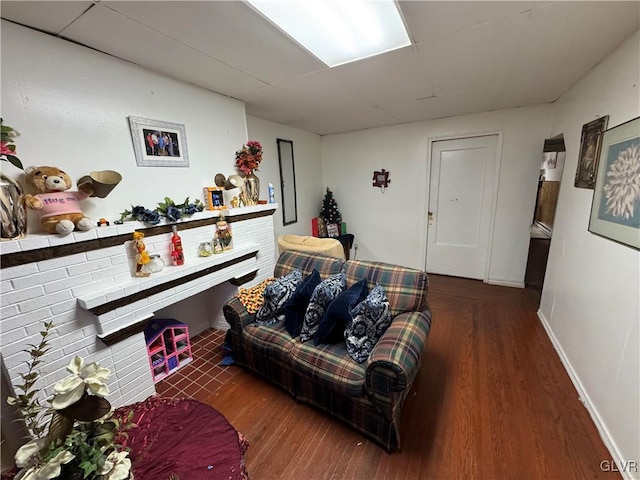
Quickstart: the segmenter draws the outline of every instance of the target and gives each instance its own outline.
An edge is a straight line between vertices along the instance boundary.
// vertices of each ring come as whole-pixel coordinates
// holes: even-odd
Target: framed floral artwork
[[[599,118],[583,125],[581,139],[578,163],[574,184],[575,187],[593,189],[595,185],[596,176],[601,148],[603,133],[607,128],[609,116],[607,115]]]
[[[602,153],[598,169],[589,225],[589,231],[640,250],[640,180],[640,116],[632,120],[604,132],[602,144]]]
[[[129,120],[137,166],[149,167],[189,167],[185,129],[184,125],[139,117],[129,116]]]

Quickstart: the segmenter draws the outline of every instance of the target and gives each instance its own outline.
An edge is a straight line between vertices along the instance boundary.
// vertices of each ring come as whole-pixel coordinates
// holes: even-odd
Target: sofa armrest
[[[366,368],[366,389],[376,397],[389,395],[393,392],[400,392],[408,388],[412,384],[420,364],[420,359],[431,324],[431,312],[428,306],[423,311],[403,313],[394,318],[391,324],[376,344],[367,361]]]
[[[255,314],[248,313],[244,305],[240,302],[239,298],[235,296],[227,302],[223,307],[224,316],[234,333],[240,334],[247,325],[255,321]]]

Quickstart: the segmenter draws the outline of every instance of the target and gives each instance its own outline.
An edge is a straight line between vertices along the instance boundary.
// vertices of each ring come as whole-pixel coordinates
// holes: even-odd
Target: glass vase
[[[13,179],[0,173],[0,206],[1,228],[1,240],[12,240],[24,238],[27,232],[27,215],[25,201],[22,189],[18,183]]]
[[[258,203],[260,191],[260,180],[254,173],[250,173],[244,177],[243,195],[244,199],[244,204],[248,206],[253,205],[257,205]]]

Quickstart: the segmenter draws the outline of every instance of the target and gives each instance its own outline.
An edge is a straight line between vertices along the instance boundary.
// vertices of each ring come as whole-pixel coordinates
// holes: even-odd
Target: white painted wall
[[[616,459],[640,462],[640,252],[587,232],[593,191],[574,187],[582,125],[604,115],[609,115],[609,128],[614,127],[640,115],[640,34],[636,33],[613,54],[595,68],[555,104],[554,111],[553,134],[563,133],[567,152],[542,299],[539,314],[567,367],[612,453]],[[636,472],[629,478],[640,478],[640,473]]]
[[[311,235],[311,219],[317,216],[320,211],[323,192],[321,183],[322,171],[320,147],[321,139],[319,135],[255,117],[247,116],[248,138],[258,140],[262,143],[264,151],[263,161],[257,174],[261,181],[261,198],[267,198],[269,182],[274,183],[276,202],[282,205],[277,144],[277,138],[293,141],[294,161],[296,180],[297,204],[297,222],[283,227],[282,209],[274,215],[274,227],[276,237],[283,234]]]
[[[488,281],[510,285],[523,285],[532,219],[544,139],[549,136],[552,110],[550,105],[541,105],[410,124],[372,129],[349,133],[326,136],[322,138],[323,183],[333,190],[344,220],[358,245],[357,258],[389,262],[421,269],[425,268],[426,242],[426,224],[429,178],[429,141],[438,139],[483,134],[500,133],[502,139],[499,187]],[[383,169],[390,171],[391,184],[384,194],[372,185],[373,171]]]
[[[24,165],[55,165],[67,171],[74,180],[93,170],[112,169],[121,172],[123,180],[106,199],[88,199],[81,204],[86,215],[95,219],[103,217],[113,220],[124,210],[138,203],[152,209],[167,196],[180,203],[187,197],[202,198],[202,187],[214,185],[213,178],[218,171],[228,175],[236,172],[234,164],[235,153],[247,139],[244,103],[142,69],[134,65],[69,42],[3,21],[1,26],[2,46],[2,116],[7,123],[22,132],[17,141],[18,155]],[[189,168],[137,167],[128,120],[129,115],[185,124],[190,164]],[[19,171],[2,161],[2,170],[13,175]]]

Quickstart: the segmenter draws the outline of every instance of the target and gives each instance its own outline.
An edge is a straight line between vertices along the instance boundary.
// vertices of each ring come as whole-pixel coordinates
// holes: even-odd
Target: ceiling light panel
[[[396,4],[394,0],[247,0],[255,9],[328,66],[333,67],[410,45],[411,42]]]

